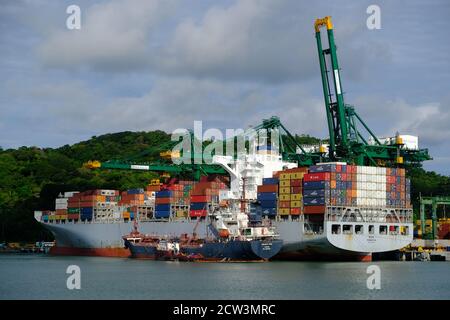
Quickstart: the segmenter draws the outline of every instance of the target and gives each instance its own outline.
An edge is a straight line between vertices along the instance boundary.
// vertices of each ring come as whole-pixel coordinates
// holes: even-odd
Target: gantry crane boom
[[[428,149],[414,150],[408,150],[403,147],[403,143],[397,134],[395,143],[387,145],[382,144],[357,113],[354,107],[345,103],[342,85],[332,22],[330,16],[316,20],[314,26],[318,52],[323,92],[329,132],[329,152],[328,156],[330,161],[343,161],[360,165],[389,166],[396,166],[404,164],[415,165],[431,158],[428,153]],[[371,146],[358,129],[358,124],[362,125],[372,139],[376,143]],[[321,34],[322,27],[326,28],[328,46],[324,49]]]

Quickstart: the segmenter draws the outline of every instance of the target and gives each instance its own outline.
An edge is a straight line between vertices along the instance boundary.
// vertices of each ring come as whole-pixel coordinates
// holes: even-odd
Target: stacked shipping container
[[[263,185],[257,187],[257,198],[261,205],[261,214],[265,216],[275,216],[277,213],[277,206],[278,202],[277,200],[278,196],[279,182],[279,178],[263,178]]]
[[[358,166],[335,163],[329,164],[321,164],[310,167],[309,173],[304,176],[304,211],[311,214],[324,213],[326,206],[347,206],[370,207],[385,207],[410,208],[410,182],[405,177],[405,170],[378,167]]]
[[[68,198],[68,219],[72,219],[76,220],[78,219],[91,221],[94,217],[94,213],[101,212],[110,211],[113,206],[116,206],[119,199],[119,191],[115,190],[91,190],[80,193],[77,193]]]
[[[220,190],[224,190],[226,187],[225,183],[216,179],[213,181],[201,181],[193,185],[190,196],[190,209],[189,213],[190,217],[206,217],[208,213],[208,208],[212,205],[219,205],[219,196]]]
[[[301,168],[296,168],[284,170],[277,173],[280,180],[279,193],[278,197],[279,201],[278,208],[278,212],[281,216],[296,215],[300,215],[303,211],[303,201],[302,197],[303,183],[303,175],[307,172],[307,168],[299,167]]]

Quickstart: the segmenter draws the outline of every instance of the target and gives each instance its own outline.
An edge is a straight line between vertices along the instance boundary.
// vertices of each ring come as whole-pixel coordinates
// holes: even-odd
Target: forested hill
[[[39,209],[54,209],[54,199],[60,192],[72,190],[84,190],[98,188],[122,189],[145,186],[149,180],[156,177],[156,173],[146,172],[91,170],[82,167],[83,163],[89,160],[131,159],[139,161],[153,161],[158,159],[161,152],[170,140],[170,135],[162,131],[153,131],[149,132],[124,132],[104,135],[71,145],[55,148],[22,147],[17,149],[0,150],[0,241],[31,241],[49,239],[49,234],[33,219],[33,211]],[[450,194],[450,178],[420,169],[411,170],[413,199],[421,192],[424,195]],[[305,135],[296,136],[299,142],[306,144],[318,143],[319,139]]]

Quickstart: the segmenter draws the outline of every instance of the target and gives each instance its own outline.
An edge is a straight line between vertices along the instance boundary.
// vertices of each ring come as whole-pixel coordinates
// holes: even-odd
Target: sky
[[[415,1],[356,1],[238,0],[213,1],[201,0],[123,0],[101,1],[1,0],[0,6],[0,146],[4,149],[25,146],[56,147],[85,140],[95,135],[124,131],[147,131],[159,129],[169,132],[177,128],[192,128],[195,120],[203,121],[203,128],[236,129],[258,124],[264,119],[277,115],[292,133],[305,134],[326,138],[328,133],[313,24],[315,18],[332,15],[345,102],[352,105],[377,136],[392,136],[396,133],[418,135],[420,148],[427,148],[434,159],[425,163],[425,168],[450,176],[450,41],[448,37],[450,2],[445,0]],[[81,30],[69,30],[65,24],[69,16],[65,11],[69,5],[78,5],[81,10]],[[372,3],[380,7],[381,29],[368,29],[366,22],[370,15],[365,11]]]

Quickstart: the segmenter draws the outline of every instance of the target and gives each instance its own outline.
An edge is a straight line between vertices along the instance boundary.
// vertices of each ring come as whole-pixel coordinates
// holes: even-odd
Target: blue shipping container
[[[155,211],[155,218],[169,218],[170,216],[170,211],[166,211],[160,210],[162,211]]]
[[[261,207],[264,208],[276,208],[277,206],[277,200],[261,200],[260,203],[261,203]]]
[[[262,207],[258,205],[257,206],[255,205],[251,205],[250,210],[250,214],[257,215],[261,215],[262,213]]]
[[[325,198],[323,197],[317,197],[315,198],[304,198],[303,200],[303,204],[306,206],[323,205],[325,205]]]
[[[170,190],[164,190],[162,191],[158,191],[155,193],[155,197],[160,198],[167,198],[172,196],[172,191]]]
[[[323,189],[329,189],[330,187],[330,182],[328,181],[307,181],[303,182],[303,189],[316,189],[314,190]]]
[[[277,178],[263,178],[263,185],[277,185],[279,183],[279,179]]]
[[[80,214],[80,219],[83,220],[92,220],[92,214]]]
[[[315,190],[313,189],[307,189],[303,190],[303,195],[305,198],[308,197],[322,197],[329,196],[330,192],[328,190],[322,189]],[[332,194],[334,190],[332,190]]]
[[[258,222],[262,221],[262,213],[260,214],[249,214],[249,221],[252,222]]]
[[[169,204],[156,204],[155,207],[155,211],[170,211],[171,205]]]
[[[257,198],[259,201],[270,200],[276,200],[277,198],[277,193],[263,192],[261,192],[257,194]]]
[[[334,164],[323,164],[321,165],[314,165],[309,167],[309,171],[310,173],[327,172],[336,172],[336,165]]]
[[[140,188],[136,188],[134,189],[130,189],[126,192],[129,194],[142,194],[144,193],[144,189]]]
[[[190,209],[193,210],[200,210],[207,209],[207,203],[205,202],[194,202],[196,203],[191,203],[190,205]]]
[[[80,207],[80,212],[81,214],[85,214],[92,215],[93,211],[93,208],[91,207],[82,207],[81,209]]]
[[[277,213],[277,208],[263,208],[262,211],[262,215],[265,216],[275,216]]]

